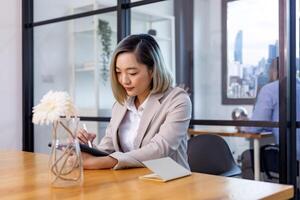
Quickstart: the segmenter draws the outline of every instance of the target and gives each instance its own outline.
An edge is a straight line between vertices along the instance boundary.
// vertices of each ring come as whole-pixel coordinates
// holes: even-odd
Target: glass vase
[[[79,120],[76,118],[61,118],[53,124],[52,137],[52,144],[49,165],[50,182],[51,186],[56,187],[63,187],[78,186],[82,185],[83,181],[83,169],[81,153],[78,139],[76,138],[76,134]]]

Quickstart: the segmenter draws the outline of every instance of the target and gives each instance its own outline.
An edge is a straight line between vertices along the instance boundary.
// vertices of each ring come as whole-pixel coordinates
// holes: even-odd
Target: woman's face
[[[117,56],[116,65],[116,74],[119,82],[124,88],[129,96],[136,96],[139,98],[146,98],[148,95],[150,91],[150,86],[152,79],[152,71],[148,69],[146,65],[139,63],[138,62],[134,53],[130,53],[126,52],[122,53]]]

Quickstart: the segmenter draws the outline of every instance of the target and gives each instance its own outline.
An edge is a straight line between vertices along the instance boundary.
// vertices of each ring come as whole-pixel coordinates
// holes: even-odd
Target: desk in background
[[[84,183],[82,187],[64,188],[53,188],[49,186],[48,179],[48,156],[42,154],[23,152],[0,152],[0,194],[1,200],[24,199],[119,199],[196,199],[235,199],[239,200],[246,199],[288,199],[293,197],[293,187],[291,186],[248,180],[195,173],[188,177],[172,181],[165,183],[141,180],[137,178],[150,172],[145,168],[121,170],[84,170]]]
[[[200,130],[189,129],[188,131],[189,135],[211,134],[217,135],[225,137],[240,137],[249,139],[253,139],[254,143],[254,179],[256,180],[260,180],[260,140],[265,138],[272,137],[272,132],[253,133],[249,133],[229,132],[219,132]]]

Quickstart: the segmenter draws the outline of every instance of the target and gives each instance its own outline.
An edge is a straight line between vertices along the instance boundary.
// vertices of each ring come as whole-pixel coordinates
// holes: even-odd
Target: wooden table
[[[266,138],[270,137],[273,135],[272,132],[265,132],[255,133],[251,133],[241,132],[243,133],[237,132],[222,132],[203,130],[199,130],[189,129],[188,131],[190,135],[191,135],[212,134],[227,137],[240,137],[244,138],[251,139],[254,141],[254,166],[254,179],[256,180],[260,180],[260,140]]]
[[[0,152],[0,194],[1,200],[26,199],[40,199],[44,200],[49,199],[136,199],[212,199],[235,199],[239,200],[246,199],[288,199],[293,197],[293,186],[261,182],[235,178],[231,178],[195,173],[188,177],[164,183],[142,180],[138,179],[138,176],[150,173],[146,168],[121,170],[116,171],[112,170],[85,170],[84,175],[84,185],[71,188],[53,188],[49,186],[48,179],[48,156],[43,154],[20,152]]]

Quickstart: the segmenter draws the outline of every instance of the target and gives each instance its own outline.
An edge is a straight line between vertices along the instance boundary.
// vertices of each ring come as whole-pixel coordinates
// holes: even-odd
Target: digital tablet
[[[80,149],[83,152],[88,153],[94,156],[98,157],[110,155],[108,153],[101,151],[95,148],[90,148],[88,145],[79,143]],[[50,147],[53,145],[50,143],[48,143],[48,146]]]
[[[103,156],[108,156],[109,154],[105,152],[101,151],[100,150],[95,148],[91,148],[87,145],[85,144],[81,144],[80,142],[80,148],[82,152],[88,153],[94,156],[100,157]]]

